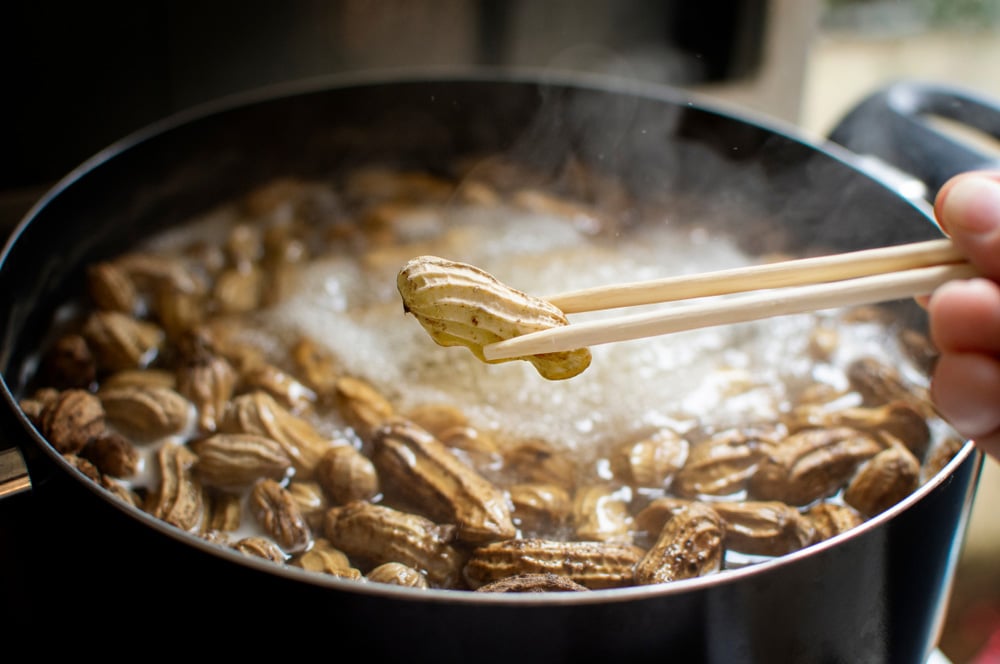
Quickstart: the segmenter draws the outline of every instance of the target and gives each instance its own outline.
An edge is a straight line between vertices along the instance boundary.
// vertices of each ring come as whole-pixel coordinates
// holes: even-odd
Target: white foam
[[[487,366],[463,347],[438,347],[412,316],[405,315],[395,285],[396,272],[411,254],[434,253],[481,267],[509,285],[537,295],[594,285],[733,267],[751,262],[728,238],[672,230],[668,224],[654,224],[607,244],[582,235],[563,219],[502,209],[441,212],[442,232],[431,242],[425,229],[410,255],[404,247],[393,250],[399,262],[337,256],[315,261],[304,271],[292,297],[264,315],[265,324],[278,335],[305,333],[324,344],[339,357],[347,371],[373,382],[402,410],[421,402],[447,401],[463,409],[476,425],[511,440],[538,436],[589,458],[605,445],[656,427],[722,426],[774,420],[787,403],[788,389],[820,380],[846,385],[842,370],[854,356],[887,354],[885,332],[872,326],[842,324],[829,312],[795,315],[594,347],[592,365],[579,376],[563,381],[547,381],[523,360]],[[819,365],[808,353],[808,337],[821,319],[836,325],[841,338],[833,364]]]

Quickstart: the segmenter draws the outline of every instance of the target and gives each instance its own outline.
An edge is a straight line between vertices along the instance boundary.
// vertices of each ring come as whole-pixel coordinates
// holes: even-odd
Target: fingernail
[[[942,207],[943,225],[952,233],[960,229],[973,234],[981,234],[993,231],[1000,227],[1000,182],[983,176],[973,175],[961,178],[953,184],[947,194]]]

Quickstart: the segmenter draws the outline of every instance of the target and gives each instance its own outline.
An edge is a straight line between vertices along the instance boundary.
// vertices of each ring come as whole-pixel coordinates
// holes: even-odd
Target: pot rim
[[[794,125],[672,86],[584,72],[480,67],[411,69],[344,73],[295,80],[230,95],[185,109],[139,129],[115,141],[69,172],[40,197],[9,235],[0,253],[0,266],[5,263],[24,229],[54,200],[92,170],[153,137],[202,118],[256,104],[338,88],[381,86],[388,84],[469,83],[506,83],[586,89],[615,94],[627,94],[689,107],[777,133],[840,162],[883,187],[888,186],[859,168],[857,155],[830,141],[811,138]],[[343,579],[255,558],[215,544],[173,526],[111,495],[64,459],[37,430],[20,407],[4,372],[0,372],[3,398],[37,448],[98,497],[130,517],[168,537],[230,562],[294,581],[346,592],[398,600],[455,604],[504,604],[550,606],[602,604],[668,597],[741,582],[747,578],[771,574],[878,529],[913,507],[949,480],[956,469],[971,459],[978,466],[972,477],[976,478],[984,457],[971,440],[966,440],[957,454],[938,473],[893,507],[844,533],[798,551],[738,568],[695,578],[654,585],[604,589],[586,592],[533,593],[483,593],[465,590],[421,589]],[[930,217],[929,209],[900,196],[920,214]],[[965,507],[968,511],[977,482],[971,481]]]

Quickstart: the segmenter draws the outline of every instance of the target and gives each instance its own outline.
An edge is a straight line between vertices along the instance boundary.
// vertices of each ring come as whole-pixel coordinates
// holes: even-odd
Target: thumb
[[[1000,171],[980,171],[961,174],[954,177],[943,186],[935,200],[935,214],[942,228],[952,239],[954,243],[983,274],[996,280],[1000,280]]]

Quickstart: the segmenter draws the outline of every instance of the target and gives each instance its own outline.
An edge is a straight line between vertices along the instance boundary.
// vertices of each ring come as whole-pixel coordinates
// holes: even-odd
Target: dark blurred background
[[[281,82],[347,72],[475,65],[580,70],[733,93],[743,102],[794,121],[798,113],[805,56],[819,0],[701,0],[692,3],[649,0],[301,0],[278,2],[261,0],[198,2],[192,0],[76,3],[16,0],[5,3],[0,18],[0,45],[6,85],[0,127],[0,223],[11,224],[51,184],[105,146],[135,130],[175,112],[212,99]]]

